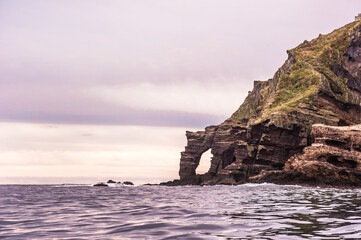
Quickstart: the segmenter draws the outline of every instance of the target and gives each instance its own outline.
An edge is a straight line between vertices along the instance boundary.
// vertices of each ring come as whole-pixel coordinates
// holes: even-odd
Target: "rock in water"
[[[322,35],[311,41],[305,41],[297,47],[288,51],[288,59],[272,78],[266,81],[255,81],[254,87],[238,110],[229,118],[219,125],[206,127],[204,131],[192,132],[186,131],[187,145],[181,155],[179,175],[180,179],[176,184],[237,184],[250,181],[253,177],[268,171],[283,170],[288,159],[296,154],[302,153],[303,149],[311,144],[311,130],[313,124],[324,124],[334,126],[341,126],[357,124],[361,124],[361,21],[355,21],[327,35]],[[210,149],[213,156],[208,174],[196,176],[196,171],[202,154]]]
[[[123,184],[124,185],[135,185],[131,182],[129,181],[124,181]]]
[[[101,182],[96,184],[92,185],[94,186],[99,187],[107,187],[109,186],[105,183]]]

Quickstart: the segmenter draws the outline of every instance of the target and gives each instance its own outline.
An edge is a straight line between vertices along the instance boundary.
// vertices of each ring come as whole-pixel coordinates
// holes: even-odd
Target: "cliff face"
[[[299,183],[311,185],[336,186],[348,186],[361,187],[361,125],[356,125],[349,127],[336,127],[317,124],[312,127],[311,136],[313,140],[313,144],[305,148],[302,154],[298,154],[291,157],[287,162],[283,171],[265,171],[258,175],[250,178],[251,181],[257,182],[261,182],[265,181],[279,183]]]
[[[255,81],[254,87],[238,110],[233,115],[220,125],[207,127],[204,131],[192,132],[187,132],[187,145],[181,156],[179,173],[181,182],[188,183],[239,183],[246,182],[263,172],[267,171],[282,170],[290,157],[302,152],[305,147],[311,144],[311,130],[313,124],[324,124],[334,126],[361,124],[361,21],[355,21],[327,35],[322,35],[311,41],[306,41],[288,52],[288,58],[284,64],[275,74],[272,79],[265,81]],[[208,174],[196,177],[196,169],[203,153],[210,149],[213,156]]]

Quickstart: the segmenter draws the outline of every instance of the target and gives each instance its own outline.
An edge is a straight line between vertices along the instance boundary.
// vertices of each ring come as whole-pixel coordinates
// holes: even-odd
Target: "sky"
[[[112,178],[121,181],[130,180],[137,183],[158,182],[177,178],[180,154],[186,144],[185,130],[201,130],[207,126],[221,123],[237,109],[253,86],[253,80],[269,80],[287,58],[286,50],[293,48],[302,42],[330,32],[352,21],[361,9],[361,1],[357,0],[252,0],[96,0],[0,0],[0,183],[91,183]],[[201,159],[200,173],[209,167],[210,153]]]

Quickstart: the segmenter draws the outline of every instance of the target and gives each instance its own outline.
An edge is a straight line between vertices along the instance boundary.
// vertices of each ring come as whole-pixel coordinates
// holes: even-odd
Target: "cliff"
[[[258,175],[250,178],[251,181],[258,182],[290,183],[325,186],[354,187],[361,187],[361,125],[356,125],[348,127],[336,127],[317,124],[312,127],[311,136],[313,140],[312,145],[305,148],[302,154],[298,154],[291,157],[286,163],[283,171],[265,171]]]
[[[181,155],[179,175],[181,179],[171,184],[235,184],[254,181],[254,177],[262,173],[283,170],[288,159],[303,152],[304,148],[311,145],[312,141],[311,129],[313,124],[323,124],[333,126],[347,126],[361,123],[361,21],[355,21],[327,35],[322,35],[311,41],[305,41],[294,49],[288,51],[288,59],[272,78],[266,81],[255,81],[254,87],[238,110],[229,118],[219,125],[206,127],[204,131],[186,133],[187,145]],[[208,173],[202,176],[196,175],[196,169],[203,153],[210,149],[213,155]],[[287,168],[299,169],[293,164],[288,164]],[[294,162],[307,161],[302,158]]]

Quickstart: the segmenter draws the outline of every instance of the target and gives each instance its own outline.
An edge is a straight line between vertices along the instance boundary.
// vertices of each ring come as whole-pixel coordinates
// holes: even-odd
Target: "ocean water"
[[[181,187],[147,186],[98,187],[86,186],[29,185],[0,185],[0,238],[9,239],[278,239],[361,239],[361,190],[350,190],[310,188],[295,186],[281,186],[270,184],[247,184],[236,186],[185,186]]]

